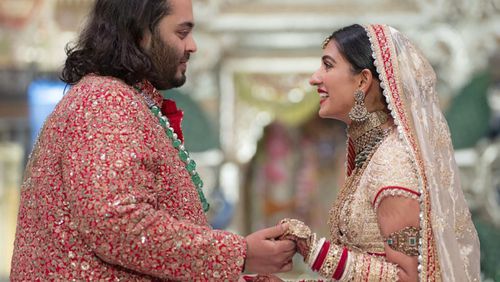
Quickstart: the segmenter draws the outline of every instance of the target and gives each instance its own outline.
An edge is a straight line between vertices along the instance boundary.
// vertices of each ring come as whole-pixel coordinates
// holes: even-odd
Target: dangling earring
[[[368,117],[368,111],[364,104],[365,94],[362,90],[357,90],[354,94],[355,101],[355,105],[354,106],[349,113],[349,117],[352,121],[357,122],[361,122],[365,121]]]

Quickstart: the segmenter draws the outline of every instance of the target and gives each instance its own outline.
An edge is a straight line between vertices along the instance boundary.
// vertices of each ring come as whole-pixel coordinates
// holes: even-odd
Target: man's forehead
[[[191,0],[169,0],[170,11],[170,15],[189,15],[192,17],[193,12]]]
[[[181,25],[185,27],[190,27],[191,29],[194,25],[194,22],[192,8],[191,0],[169,0],[170,10],[169,14],[165,16],[170,23],[177,25]]]

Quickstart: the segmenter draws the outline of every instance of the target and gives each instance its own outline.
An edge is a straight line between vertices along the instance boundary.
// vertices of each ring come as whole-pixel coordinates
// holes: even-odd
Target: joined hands
[[[310,256],[311,250],[316,243],[316,234],[311,232],[310,228],[301,221],[294,219],[290,219],[286,218],[281,221],[279,225],[255,232],[246,237],[248,249],[245,270],[252,272],[260,273],[256,276],[245,275],[239,281],[266,282],[283,281],[278,277],[269,273],[285,272],[290,271],[293,266],[292,261],[293,255],[297,252],[303,256],[306,263]]]

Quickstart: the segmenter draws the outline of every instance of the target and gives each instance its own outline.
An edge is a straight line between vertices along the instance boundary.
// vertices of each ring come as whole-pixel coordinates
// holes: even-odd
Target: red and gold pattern
[[[12,281],[60,280],[67,281],[112,280],[135,281],[176,280],[203,281],[210,280],[237,280],[242,268],[246,251],[244,238],[228,232],[212,230],[208,225],[195,188],[175,149],[137,91],[116,78],[90,75],[74,86],[58,105],[44,126],[26,169],[22,190],[11,276]],[[160,93],[151,87],[147,94],[160,105],[162,100]]]
[[[409,103],[406,100],[401,83],[396,54],[396,49],[393,42],[390,38],[390,27],[383,25],[370,25],[366,27],[373,45],[375,59],[378,65],[376,70],[380,73],[381,83],[385,88],[384,94],[389,100],[392,108],[390,109],[401,136],[410,145],[412,158],[416,164],[418,175],[422,182],[418,191],[422,195],[421,208],[423,215],[420,226],[424,229],[421,248],[423,249],[421,265],[427,267],[421,267],[420,274],[420,278],[429,281],[440,280],[440,274],[435,246],[433,233],[431,225],[431,209],[430,198],[423,160],[418,143],[415,138],[416,132],[410,118],[406,114],[411,112]]]

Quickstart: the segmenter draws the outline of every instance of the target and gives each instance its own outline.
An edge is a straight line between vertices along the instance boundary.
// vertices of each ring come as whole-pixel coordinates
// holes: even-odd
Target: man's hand
[[[288,240],[281,240],[275,241],[274,239],[284,234],[288,227],[286,224],[281,224],[276,226],[260,230],[251,234],[246,237],[247,249],[247,253],[245,265],[245,270],[249,272],[266,274],[270,273],[285,272],[292,270],[292,258],[296,250],[295,242]]]

